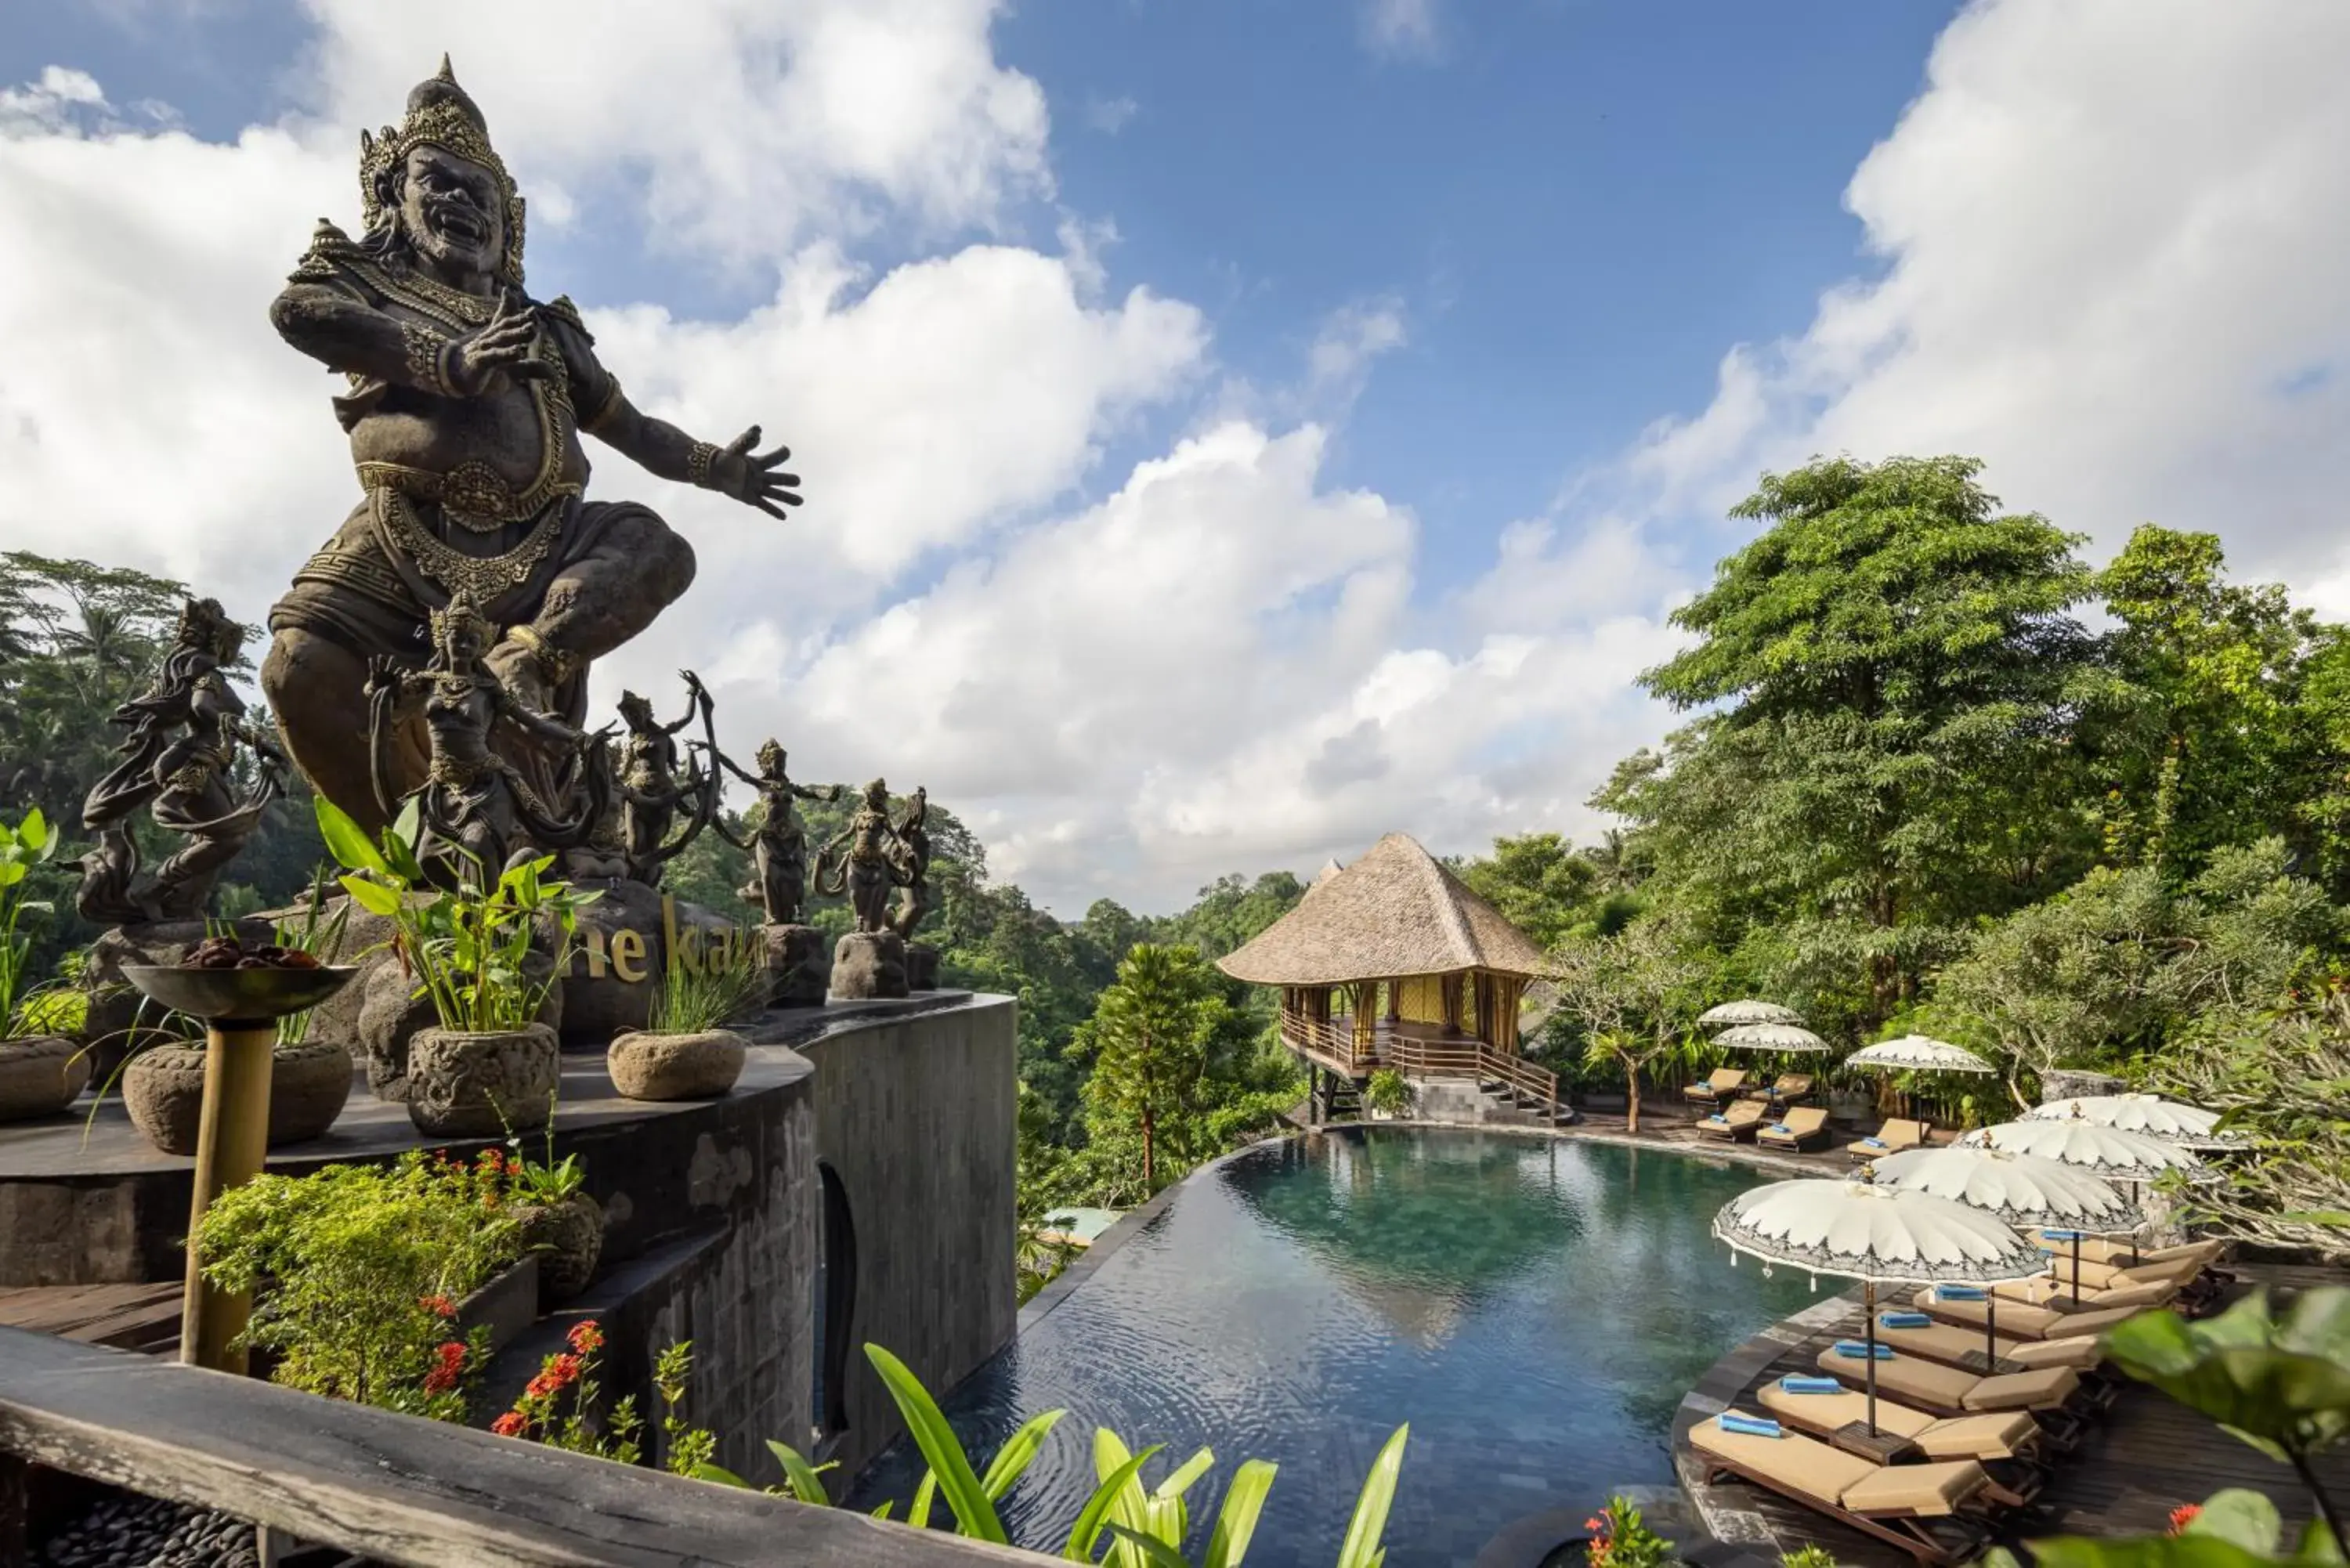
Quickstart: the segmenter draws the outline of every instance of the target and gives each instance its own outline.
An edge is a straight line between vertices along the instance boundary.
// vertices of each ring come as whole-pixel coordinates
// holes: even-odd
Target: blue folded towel
[[[1783,1391],[1792,1395],[1830,1395],[1843,1392],[1843,1384],[1832,1377],[1790,1375],[1783,1376],[1778,1384]]]
[[[1781,1134],[1789,1134],[1793,1131],[1785,1123],[1773,1123],[1771,1127],[1772,1131]]]
[[[1723,1430],[1751,1435],[1776,1438],[1783,1435],[1778,1421],[1748,1417],[1735,1412],[1727,1412],[1719,1417],[1719,1424]]]
[[[2044,1229],[2040,1232],[2043,1240],[2068,1242],[2085,1239],[2085,1233],[2075,1230],[2055,1230]]]
[[[1871,1135],[1857,1141],[1861,1147],[1886,1147],[1882,1139]]]
[[[1833,1346],[1838,1355],[1859,1359],[1868,1359],[1872,1346],[1862,1341],[1850,1340],[1838,1340]],[[1879,1344],[1874,1346],[1874,1358],[1877,1360],[1888,1360],[1895,1358],[1895,1350],[1890,1346]]]
[[[1988,1292],[1981,1286],[1945,1283],[1935,1286],[1934,1293],[1937,1300],[1977,1302],[1987,1299]]]
[[[1709,1123],[1726,1124],[1727,1120],[1726,1116],[1719,1113],[1710,1115],[1703,1119]]]
[[[1928,1326],[1931,1321],[1929,1315],[1921,1312],[1901,1311],[1885,1313],[1880,1315],[1879,1322],[1882,1327],[1898,1329],[1919,1328]]]

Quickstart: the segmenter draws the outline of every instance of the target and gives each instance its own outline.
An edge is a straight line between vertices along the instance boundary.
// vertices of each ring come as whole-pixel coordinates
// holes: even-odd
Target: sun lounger
[[[1808,1097],[1814,1090],[1814,1080],[1812,1075],[1791,1073],[1782,1075],[1770,1085],[1746,1091],[1746,1097],[1763,1102],[1773,1106],[1783,1106]]]
[[[1903,1403],[1934,1415],[1952,1417],[1994,1411],[2026,1410],[2053,1417],[2062,1416],[2080,1388],[2079,1375],[2071,1368],[2053,1367],[1985,1376],[1897,1353],[1893,1357],[1875,1362],[1877,1385],[1880,1397],[1889,1395]],[[1830,1346],[1820,1353],[1817,1363],[1821,1371],[1856,1388],[1866,1388],[1868,1363]]]
[[[2191,1257],[2199,1268],[2215,1266],[2225,1253],[2228,1243],[2223,1240],[2208,1239],[2159,1248],[2139,1248],[2137,1265],[2130,1264],[2131,1248],[2127,1238],[2085,1237],[2079,1244],[2080,1256],[2085,1261],[2127,1267],[2170,1263]],[[2069,1261],[2074,1250],[2073,1241],[2050,1240],[2044,1231],[2029,1232],[2036,1242],[2052,1252],[2061,1252]]]
[[[1923,1563],[1943,1565],[1966,1562],[1981,1551],[1990,1536],[1983,1517],[1991,1479],[1979,1463],[1970,1459],[1918,1464],[1879,1465],[1783,1426],[1776,1437],[1731,1430],[1716,1416],[1691,1428],[1689,1441],[1711,1477],[1731,1475],[1802,1504],[1826,1517],[1900,1548]]]
[[[1726,1110],[1698,1120],[1694,1125],[1700,1137],[1721,1141],[1743,1141],[1752,1138],[1766,1118],[1766,1109],[1759,1101],[1742,1100],[1729,1106]]]
[[[2167,1285],[2184,1289],[2203,1272],[2203,1264],[2199,1258],[2189,1256],[2163,1262],[2130,1266],[2126,1263],[2105,1263],[2083,1258],[2077,1264],[2078,1276],[2085,1291]],[[2070,1286],[2077,1266],[2067,1252],[2055,1252],[2050,1273]]]
[[[1684,1097],[1692,1102],[1713,1105],[1727,1099],[1735,1098],[1745,1085],[1748,1075],[1744,1069],[1730,1067],[1717,1068],[1704,1082],[1685,1085]]]
[[[2052,1307],[2059,1311],[2127,1309],[2140,1309],[2167,1305],[2182,1294],[2179,1283],[2120,1284],[2101,1288],[2089,1281],[2085,1270],[2081,1290],[2075,1293],[2070,1266],[2064,1266],[2051,1275],[2041,1275],[2029,1280],[2003,1282],[1992,1287],[2003,1300]]]
[[[1863,1162],[1924,1146],[1928,1125],[1918,1119],[1889,1118],[1883,1124],[1877,1135],[1846,1145],[1846,1152],[1856,1162]]]
[[[2130,1306],[2062,1312],[2026,1302],[2002,1300],[1996,1312],[1996,1330],[2022,1341],[2098,1335],[2146,1308]],[[1990,1304],[1981,1300],[1947,1299],[1929,1286],[1913,1296],[1909,1305],[1939,1320],[1981,1331],[1989,1320]]]
[[[1934,1417],[1880,1396],[1875,1405],[1875,1428],[1882,1436],[1906,1441],[1908,1449],[1894,1450],[1886,1462],[1973,1460],[1986,1465],[1997,1500],[2012,1507],[2026,1504],[2040,1492],[2045,1479],[2035,1458],[2043,1430],[2028,1412],[1995,1412],[1951,1417]],[[1868,1403],[1864,1394],[1839,1386],[1833,1392],[1795,1392],[1777,1378],[1762,1385],[1754,1395],[1766,1412],[1785,1425],[1869,1457]]]
[[[1938,1322],[1920,1326],[1888,1325],[1880,1314],[1877,1337],[1903,1354],[1981,1374],[2062,1366],[2085,1373],[2095,1369],[2104,1358],[2095,1337],[2024,1341],[2001,1337],[1995,1340],[1998,1366],[1985,1365],[1986,1341],[1982,1330]]]
[[[1797,1106],[1785,1111],[1777,1122],[1765,1124],[1757,1131],[1757,1145],[1783,1149],[1804,1150],[1824,1144],[1827,1138],[1827,1111],[1817,1107]]]

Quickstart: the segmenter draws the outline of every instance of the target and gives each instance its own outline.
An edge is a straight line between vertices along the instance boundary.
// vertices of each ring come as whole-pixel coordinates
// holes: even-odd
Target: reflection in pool
[[[983,1462],[1025,1415],[1057,1407],[1071,1410],[1003,1511],[1016,1542],[1055,1552],[1092,1484],[1090,1431],[1105,1424],[1136,1445],[1167,1443],[1149,1480],[1203,1444],[1216,1449],[1215,1490],[1191,1493],[1198,1553],[1231,1469],[1253,1456],[1281,1466],[1247,1564],[1252,1568],[1330,1563],[1370,1460],[1395,1425],[1412,1425],[1388,1539],[1390,1568],[1466,1564],[1498,1530],[1533,1512],[1596,1507],[1614,1487],[1669,1481],[1669,1428],[1679,1398],[1723,1352],[1810,1298],[1804,1277],[1731,1265],[1707,1228],[1720,1204],[1768,1177],[1679,1155],[1453,1129],[1368,1128],[1294,1139],[1252,1151],[1195,1179],[1054,1310],[945,1401],[957,1430]],[[859,1478],[857,1502],[910,1495],[920,1458],[902,1444]]]

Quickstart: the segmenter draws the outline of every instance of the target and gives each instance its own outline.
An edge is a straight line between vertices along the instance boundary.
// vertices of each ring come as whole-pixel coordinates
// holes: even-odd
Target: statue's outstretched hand
[[[478,396],[486,389],[498,371],[518,381],[552,376],[555,367],[535,356],[538,326],[535,316],[518,294],[509,291],[503,296],[488,322],[458,338],[450,377],[457,391],[465,396]]]
[[[761,436],[761,428],[754,424],[718,453],[711,463],[711,487],[780,519],[786,515],[785,508],[805,504],[798,489],[802,480],[796,474],[776,472],[790,457],[789,448],[779,446],[764,454],[752,454]]]
[[[363,690],[371,696],[380,690],[395,689],[400,684],[401,670],[399,661],[390,655],[376,655],[369,658],[367,664],[367,677]]]

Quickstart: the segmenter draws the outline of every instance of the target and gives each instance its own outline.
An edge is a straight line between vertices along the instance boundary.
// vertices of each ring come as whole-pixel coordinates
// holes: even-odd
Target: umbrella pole
[[[2072,1244],[2073,1272],[2072,1294],[2076,1306],[2081,1303],[2081,1231],[2075,1228],[2073,1236]]]
[[[1872,1439],[1878,1435],[1875,1416],[1877,1405],[1876,1309],[1875,1281],[1864,1281],[1864,1288],[1866,1404],[1866,1419],[1867,1434]]]
[[[1995,1316],[1996,1313],[1996,1286],[1987,1284],[1984,1288],[1984,1297],[1986,1307],[1986,1339],[1985,1353],[1989,1366],[1995,1372],[1999,1362],[1996,1347]]]
[[[2129,1234],[2130,1266],[2136,1268],[2140,1261],[2138,1231],[2134,1228]],[[2143,1215],[2139,1189],[2140,1183],[2134,1179],[2129,1184],[2133,1208],[2140,1210],[2142,1225]]]

